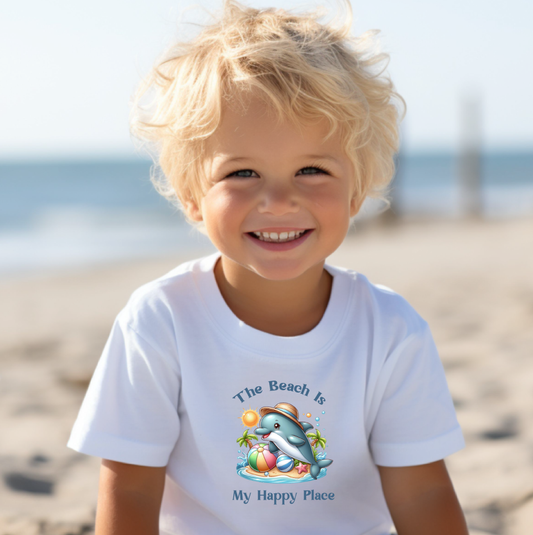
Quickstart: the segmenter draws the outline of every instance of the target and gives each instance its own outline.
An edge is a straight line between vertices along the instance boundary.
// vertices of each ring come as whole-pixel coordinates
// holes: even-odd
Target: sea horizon
[[[77,267],[97,265],[130,259],[185,254],[197,250],[211,250],[209,239],[190,227],[178,209],[156,192],[150,181],[151,160],[136,156],[115,158],[38,160],[0,160],[0,277]],[[397,173],[390,190],[392,209],[398,217],[459,219],[464,215],[459,170],[459,159],[455,153],[441,151],[400,154],[397,163]],[[489,220],[533,216],[533,151],[498,151],[481,154],[481,216]],[[368,201],[358,217],[364,219],[375,217],[384,207],[383,203]]]

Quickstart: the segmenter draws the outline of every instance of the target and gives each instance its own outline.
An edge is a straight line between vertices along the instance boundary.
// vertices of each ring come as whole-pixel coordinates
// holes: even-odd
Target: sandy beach
[[[441,356],[468,447],[446,461],[473,534],[524,535],[533,532],[533,334],[533,219],[509,221],[434,221],[366,224],[354,230],[329,263],[355,269],[403,295],[430,324]],[[77,271],[50,276],[0,281],[0,459],[0,535],[79,535],[92,533],[96,499],[99,460],[78,454],[66,448],[67,439],[88,383],[114,319],[134,289],[168,271],[187,258],[179,256]]]

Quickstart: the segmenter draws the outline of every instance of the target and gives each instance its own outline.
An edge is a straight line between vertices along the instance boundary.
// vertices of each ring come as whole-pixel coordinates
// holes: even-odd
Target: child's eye
[[[327,174],[326,170],[320,167],[316,166],[311,166],[313,167],[306,167],[300,170],[302,174]]]
[[[244,170],[239,170],[232,173],[226,176],[226,178],[234,177],[239,178],[252,178],[251,174],[256,172],[252,171],[254,170],[246,169],[242,169]]]

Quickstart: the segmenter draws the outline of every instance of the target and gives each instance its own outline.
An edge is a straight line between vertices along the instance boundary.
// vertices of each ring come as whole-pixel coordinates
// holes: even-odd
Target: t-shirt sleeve
[[[377,381],[370,409],[370,416],[373,421],[369,441],[370,447],[375,463],[382,466],[395,467],[425,464],[439,460],[463,448],[465,444],[461,430],[457,420],[453,403],[447,384],[443,367],[428,326],[425,321],[418,331],[411,334],[393,350],[384,363]]]
[[[120,314],[113,326],[111,333],[95,371],[71,434],[68,447],[80,452],[111,460],[132,464],[157,467],[166,465],[179,435],[178,401],[180,384],[180,375],[176,351],[154,342],[149,342],[120,319]]]

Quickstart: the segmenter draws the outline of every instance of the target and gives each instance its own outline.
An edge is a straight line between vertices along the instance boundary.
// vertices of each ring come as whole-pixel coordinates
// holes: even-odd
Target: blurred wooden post
[[[459,171],[461,212],[468,217],[480,218],[483,214],[482,183],[481,156],[481,134],[482,130],[481,103],[480,98],[475,96],[462,98],[461,105],[461,142],[459,158]]]
[[[404,162],[404,153],[403,148],[394,156],[395,170],[395,174],[391,184],[389,197],[390,205],[380,216],[380,221],[385,224],[393,224],[397,223],[402,214],[401,211],[399,199],[399,195],[402,181],[403,168]]]

